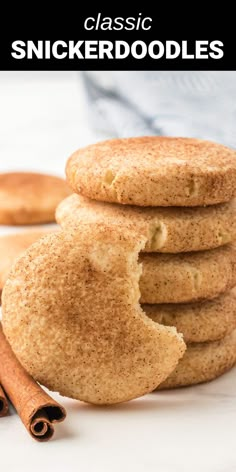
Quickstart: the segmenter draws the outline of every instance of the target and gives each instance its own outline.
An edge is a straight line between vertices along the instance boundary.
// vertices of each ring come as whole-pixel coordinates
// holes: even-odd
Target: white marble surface
[[[57,427],[55,439],[48,443],[40,444],[33,442],[27,435],[16,414],[12,411],[10,416],[0,420],[0,470],[34,472],[55,470],[59,472],[69,471],[94,472],[182,472],[236,472],[236,368],[213,383],[185,389],[149,395],[141,399],[125,404],[108,408],[94,407],[66,399],[61,399],[68,411],[67,421]],[[31,169],[55,172],[62,175],[66,157],[76,148],[91,141],[95,137],[89,130],[84,116],[82,95],[77,73],[66,73],[0,73],[0,171],[11,169]],[[0,233],[13,230],[10,228],[1,228]]]

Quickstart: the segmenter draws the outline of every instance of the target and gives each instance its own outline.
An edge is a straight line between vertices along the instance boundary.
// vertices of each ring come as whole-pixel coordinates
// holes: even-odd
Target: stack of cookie
[[[236,237],[236,206],[233,199],[236,195],[236,152],[221,145],[201,140],[185,138],[141,137],[106,141],[89,146],[74,153],[67,163],[67,179],[75,193],[64,200],[57,209],[57,221],[63,226],[79,226],[82,221],[100,221],[137,231],[137,236],[146,236],[146,247],[139,257],[142,264],[142,274],[140,280],[141,301],[144,312],[156,322],[174,327],[183,334],[187,347],[185,355],[169,378],[162,384],[162,388],[190,385],[213,379],[231,368],[236,363],[236,295],[232,288],[236,285],[236,248],[234,244]]]

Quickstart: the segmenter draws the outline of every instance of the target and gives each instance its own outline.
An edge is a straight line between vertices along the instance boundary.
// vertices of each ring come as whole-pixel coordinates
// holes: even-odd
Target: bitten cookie
[[[151,136],[122,139],[116,139],[105,141],[80,149],[71,156],[67,163],[66,169],[67,179],[75,192],[96,200],[142,206],[197,206],[210,205],[230,201],[236,194],[236,152],[220,144],[191,138],[183,138]]]
[[[67,184],[64,180],[58,177],[50,175],[34,173],[16,172],[14,173],[4,173],[0,174],[0,224],[9,225],[25,225],[39,223],[46,223],[55,221],[55,210],[60,201],[71,193]]]
[[[208,251],[180,254],[148,254],[142,253],[139,260],[142,264],[142,273],[140,281],[141,299],[141,303],[174,303],[189,302],[207,299],[211,299],[232,288],[236,285],[236,246],[233,244]]]
[[[3,289],[3,330],[15,353],[23,365],[35,379],[52,390],[57,391],[64,395],[96,404],[108,404],[126,401],[151,391],[168,377],[185,351],[185,345],[181,335],[177,333],[176,329],[159,325],[148,318],[141,309],[139,303],[140,293],[139,289],[140,267],[138,263],[138,254],[145,244],[145,238],[137,240],[136,234],[103,224],[89,224],[83,223],[80,232],[74,231],[61,232],[47,236],[32,245],[14,265]]]
[[[182,333],[186,343],[192,343],[207,342],[222,339],[236,328],[236,289],[233,290],[212,300],[208,300],[204,302],[199,302],[188,304],[177,304],[143,305],[142,307],[146,314],[154,321],[167,326],[175,326],[178,332]]]
[[[56,211],[56,221],[64,227],[79,226],[81,222],[86,221],[93,223],[97,221],[104,222],[110,221],[111,224],[116,224],[122,227],[133,229],[139,238],[142,234],[148,239],[143,252],[151,252],[174,253],[205,250],[215,248],[236,240],[236,204],[235,200],[229,203],[222,204],[205,207],[185,208],[181,208],[177,207],[173,208],[143,208],[129,205],[125,206],[117,204],[98,202],[76,194],[73,194],[61,202]]]
[[[24,252],[29,246],[40,238],[44,236],[49,232],[45,230],[39,231],[30,231],[22,233],[13,234],[5,235],[0,237],[0,300],[3,287],[8,275],[11,268],[16,258]]]
[[[181,359],[174,372],[170,375],[166,381],[159,386],[159,389],[163,389],[181,387],[206,382],[215,379],[226,372],[236,364],[236,329],[233,332],[221,340],[215,342],[194,344],[188,346],[183,358]]]

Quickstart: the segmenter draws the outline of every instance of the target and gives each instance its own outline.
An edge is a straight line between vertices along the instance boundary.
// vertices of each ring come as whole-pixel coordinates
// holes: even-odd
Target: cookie
[[[81,222],[86,221],[93,223],[97,221],[104,222],[108,221],[112,224],[116,224],[122,227],[129,228],[137,232],[137,236],[145,235],[147,241],[144,251],[150,252],[174,253],[205,250],[215,248],[236,240],[236,201],[207,207],[187,208],[149,208],[142,208],[129,205],[125,206],[117,204],[98,202],[76,194],[73,194],[62,201],[59,205],[56,211],[56,221],[64,227],[75,226],[79,226]]]
[[[172,374],[168,378],[165,382],[160,385],[159,389],[163,389],[181,387],[206,382],[214,379],[225,373],[235,365],[236,361],[236,329],[233,332],[221,340],[208,343],[202,343],[189,345],[183,357]]]
[[[35,379],[52,390],[57,391],[63,395],[96,404],[108,404],[126,401],[151,391],[168,377],[185,351],[185,345],[181,335],[177,333],[176,329],[159,325],[148,318],[142,310],[138,302],[140,297],[139,282],[141,269],[138,263],[138,254],[145,244],[145,238],[137,240],[136,234],[124,229],[114,228],[108,225],[95,223],[92,228],[90,224],[83,223],[80,231],[66,231],[47,236],[32,245],[14,265],[3,289],[3,326],[4,332],[19,360]]]
[[[10,270],[16,258],[24,252],[29,246],[40,238],[44,236],[49,232],[45,230],[39,231],[30,231],[22,233],[13,234],[5,235],[0,237],[0,299],[1,297],[1,292]]]
[[[184,138],[152,136],[123,139],[114,139],[101,142],[80,149],[69,158],[66,168],[67,179],[75,192],[95,200],[134,205],[143,206],[199,206],[216,204],[229,201],[236,195],[236,152],[220,144],[191,138]]]
[[[213,341],[221,339],[236,329],[236,289],[233,290],[212,300],[208,300],[204,302],[199,302],[188,304],[171,304],[143,305],[142,307],[146,314],[154,321],[167,326],[175,326],[178,332],[182,333],[186,343],[199,343]]]
[[[46,223],[55,221],[55,210],[60,201],[71,193],[67,184],[64,180],[58,177],[50,175],[34,173],[16,172],[14,173],[4,173],[0,174],[0,224],[9,225],[25,225],[39,223]]]
[[[234,244],[206,251],[180,254],[140,254],[140,261],[142,264],[142,274],[140,280],[141,302],[153,304],[158,303],[173,303],[190,302],[214,298],[232,288],[236,285],[236,247]]]

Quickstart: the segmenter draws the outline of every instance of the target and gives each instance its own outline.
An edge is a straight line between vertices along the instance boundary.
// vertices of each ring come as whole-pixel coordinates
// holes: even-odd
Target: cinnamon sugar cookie
[[[142,307],[145,312],[153,321],[169,326],[175,326],[178,332],[182,333],[186,343],[196,343],[213,341],[221,339],[236,329],[236,289],[233,290],[214,299],[201,302],[181,304],[169,304],[143,305]]]
[[[149,252],[174,253],[205,250],[214,248],[236,240],[236,204],[235,200],[231,202],[207,207],[183,208],[176,207],[174,208],[148,208],[126,205],[98,202],[76,194],[73,194],[61,202],[56,211],[56,219],[63,227],[78,226],[84,221],[89,221],[93,223],[97,221],[114,224],[136,231],[139,238],[142,234],[147,238],[147,242],[144,251]]]
[[[230,201],[236,194],[236,151],[219,144],[199,139],[151,136],[149,137],[140,137],[108,140],[80,149],[71,156],[67,163],[66,170],[68,181],[75,192],[95,200],[134,205],[143,206],[197,206],[210,205]]]
[[[0,174],[0,224],[9,225],[25,225],[39,223],[46,223],[55,221],[55,210],[60,201],[71,193],[65,181],[58,177],[50,175],[35,173],[17,172],[5,173]]]
[[[142,275],[140,281],[141,303],[174,303],[189,302],[214,298],[232,288],[236,285],[236,246],[232,244],[207,251],[179,254],[148,254],[142,253],[139,260],[142,264]]]
[[[225,373],[235,365],[236,361],[236,329],[233,332],[221,340],[207,343],[192,344],[188,346],[183,358],[182,358],[174,371],[165,382],[160,385],[159,389],[163,389],[181,387],[206,382],[214,379]]]
[[[102,224],[95,223],[92,228],[90,224],[83,223],[80,231],[64,231],[44,237],[30,247],[14,264],[3,290],[3,326],[4,332],[19,360],[35,379],[52,390],[58,391],[63,395],[97,404],[108,404],[126,401],[150,392],[168,377],[185,351],[185,344],[175,328],[166,327],[155,323],[146,316],[139,305],[140,293],[139,289],[140,267],[138,263],[138,254],[145,244],[145,238],[139,239],[132,232]]]

